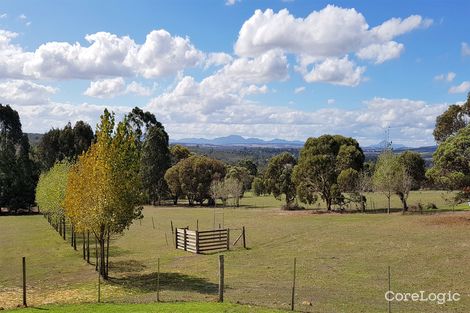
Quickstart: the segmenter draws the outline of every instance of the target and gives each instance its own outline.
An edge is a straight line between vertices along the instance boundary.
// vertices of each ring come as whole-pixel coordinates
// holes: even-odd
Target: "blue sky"
[[[363,145],[382,141],[388,126],[394,142],[415,146],[434,144],[432,134],[435,118],[450,104],[464,101],[470,88],[470,23],[466,15],[470,10],[470,4],[466,1],[251,1],[244,0],[178,1],[2,1],[0,6],[0,103],[10,103],[20,114],[25,132],[42,132],[82,119],[94,126],[105,106],[122,116],[134,106],[150,110],[163,122],[172,138],[195,137],[214,137],[233,134],[249,137],[294,139],[301,140],[326,133],[335,133],[356,137]]]

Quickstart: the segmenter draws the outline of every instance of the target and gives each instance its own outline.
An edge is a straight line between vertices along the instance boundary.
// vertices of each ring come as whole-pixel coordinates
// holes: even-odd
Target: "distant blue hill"
[[[241,136],[235,135],[229,135],[231,136],[220,137],[212,139],[198,138],[187,138],[176,140],[172,140],[172,143],[175,143],[191,145],[204,145],[227,146],[266,146],[277,147],[275,146],[284,147],[300,147],[304,145],[304,142],[300,141],[291,141],[280,139],[267,140],[263,140],[258,138],[245,138]]]
[[[384,140],[380,142],[379,143],[363,147],[364,150],[372,150],[383,149],[387,147],[387,141]],[[398,144],[392,143],[391,147],[395,150],[400,150],[407,149],[408,147],[402,144]]]

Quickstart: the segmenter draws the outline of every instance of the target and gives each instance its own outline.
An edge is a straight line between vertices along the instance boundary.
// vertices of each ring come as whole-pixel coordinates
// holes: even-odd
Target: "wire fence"
[[[304,250],[292,251],[291,256],[268,259],[255,257],[257,253],[268,253],[279,244],[287,245],[291,238],[279,236],[275,241],[258,242],[255,250],[244,250],[239,242],[234,248],[233,243],[243,228],[222,223],[221,227],[231,228],[236,235],[231,236],[231,250],[224,252],[224,301],[287,310],[309,312],[470,312],[470,283],[460,277],[467,271],[466,264],[457,264],[448,256],[449,267],[444,269],[428,267],[417,267],[413,264],[396,266],[388,259],[378,264],[366,264],[366,250],[363,264],[348,265],[348,255],[305,257]],[[88,270],[79,281],[70,281],[65,270],[61,279],[43,281],[44,273],[50,270],[40,258],[26,258],[26,291],[28,305],[39,305],[51,303],[77,303],[98,301],[98,285],[100,290],[100,301],[133,303],[188,301],[214,302],[219,300],[219,254],[200,255],[175,249],[170,225],[163,226],[155,220],[150,218],[136,223],[136,227],[155,230],[157,238],[145,238],[163,243],[167,254],[159,260],[158,251],[138,251],[152,259],[145,263],[120,255],[120,251],[116,249],[111,252],[109,281],[98,280],[98,273],[94,274],[95,250],[91,249],[90,265],[83,264]],[[23,304],[22,259],[9,260],[15,264],[12,275],[7,279],[0,277],[0,307],[8,308]],[[440,305],[437,301],[386,301],[385,296],[389,289],[398,293],[412,293],[424,291],[428,293],[460,293],[459,301],[446,301]],[[77,236],[77,254],[81,254],[81,237]],[[240,255],[255,254],[244,262],[240,262]],[[391,274],[389,279],[387,263],[391,263]],[[199,220],[190,228],[200,228]],[[296,259],[294,280],[294,254]],[[248,248],[250,248],[250,238],[248,234]],[[69,232],[66,237],[70,246]]]
[[[409,277],[405,278],[399,268],[391,268],[391,276],[388,275],[387,266],[378,271],[364,270],[351,271],[333,266],[327,266],[325,262],[296,258],[294,275],[294,259],[286,259],[265,263],[233,264],[231,260],[230,252],[225,252],[224,272],[224,301],[287,310],[308,312],[468,312],[470,295],[468,283],[458,284],[441,282],[433,289],[425,289],[426,295],[433,292],[447,293],[444,303],[439,303],[439,298],[415,301],[400,301],[396,299],[389,304],[385,297],[389,289],[396,292],[422,292],[417,286],[432,286],[426,273],[417,273],[413,279],[413,284],[409,285]],[[67,289],[67,285],[54,291],[43,291],[28,280],[36,281],[35,273],[28,277],[28,272],[34,272],[33,266],[39,266],[39,260],[26,260],[26,297],[29,305],[33,306],[50,303],[111,302],[137,303],[187,301],[214,302],[220,300],[220,294],[218,254],[213,255],[194,255],[196,263],[198,258],[204,258],[212,270],[208,272],[195,273],[187,273],[170,262],[162,262],[154,271],[122,277],[112,277],[107,281],[98,280],[98,275],[87,285],[75,290]],[[18,282],[15,287],[2,289],[0,300],[0,307],[14,307],[23,303],[22,268],[18,266]],[[460,297],[451,299],[449,292],[458,293]],[[252,273],[263,272],[262,278]],[[462,268],[454,270],[457,274]],[[317,274],[321,269],[322,275]]]

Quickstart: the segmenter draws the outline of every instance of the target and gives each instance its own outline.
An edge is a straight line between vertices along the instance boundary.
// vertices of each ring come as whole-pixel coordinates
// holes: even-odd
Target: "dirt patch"
[[[459,213],[458,215],[454,214],[449,214],[435,215],[424,219],[425,223],[429,225],[455,225],[470,226],[470,214],[466,213],[467,214]]]

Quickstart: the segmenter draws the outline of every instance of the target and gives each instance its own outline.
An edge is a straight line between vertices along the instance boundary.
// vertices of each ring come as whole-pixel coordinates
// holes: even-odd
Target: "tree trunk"
[[[90,233],[88,229],[87,233],[86,248],[87,251],[86,252],[87,263],[91,264],[90,263]]]
[[[402,203],[403,207],[403,213],[407,212],[408,210],[407,200],[404,193],[400,192],[397,193]]]
[[[98,271],[98,254],[97,239],[95,235],[95,237],[95,270]]]
[[[63,239],[66,240],[66,229],[65,216],[62,221],[63,225]]]
[[[175,196],[173,199],[173,204],[176,205],[178,204],[178,196]]]
[[[85,236],[85,232],[82,232],[82,245],[83,255],[83,259],[86,260],[86,245]]]
[[[110,235],[109,230],[107,235],[106,252],[106,277],[109,277],[109,255],[110,239]]]
[[[360,195],[360,197],[361,211],[364,213],[366,210],[365,202],[364,199],[366,197],[361,194]]]
[[[73,248],[74,244],[73,245],[74,238],[74,228],[72,224],[71,227],[71,234],[70,238],[71,242],[70,243]]]
[[[331,211],[332,199],[328,198],[327,198],[326,202],[327,206],[327,211]]]
[[[75,251],[77,251],[77,233],[75,231],[75,226],[74,228],[74,232],[73,230],[74,237],[73,246]]]
[[[104,236],[103,236],[100,241],[100,264],[101,274],[104,280],[105,279],[106,281],[107,277],[105,269],[105,257],[106,259],[105,250],[105,240]]]
[[[389,192],[388,197],[388,208],[387,213],[390,214],[391,204],[391,195]]]

